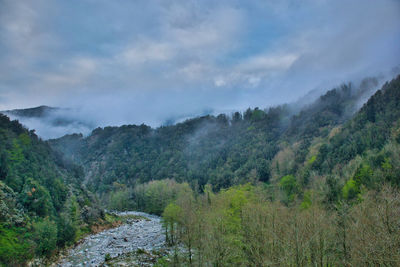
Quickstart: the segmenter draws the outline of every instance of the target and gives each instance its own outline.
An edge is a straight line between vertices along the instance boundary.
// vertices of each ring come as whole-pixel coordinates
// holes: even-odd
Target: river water
[[[86,237],[81,243],[67,252],[55,266],[61,266],[65,267],[74,266],[101,266],[105,261],[105,257],[108,253],[113,258],[123,254],[135,251],[139,249],[148,251],[161,249],[165,247],[165,237],[163,233],[161,221],[160,217],[140,212],[122,212],[117,215],[139,215],[148,219],[133,220],[116,228],[106,230],[97,234]]]

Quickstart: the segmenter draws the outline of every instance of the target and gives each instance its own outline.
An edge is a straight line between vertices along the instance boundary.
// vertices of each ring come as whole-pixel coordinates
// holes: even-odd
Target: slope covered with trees
[[[366,79],[358,88],[349,83],[329,91],[314,102],[298,111],[294,105],[285,105],[263,110],[258,108],[249,109],[242,113],[237,112],[230,115],[207,116],[191,119],[175,125],[153,129],[145,125],[127,125],[119,127],[108,127],[95,129],[90,136],[70,135],[50,141],[51,146],[62,153],[69,159],[83,166],[85,170],[86,181],[92,190],[100,194],[108,193],[115,190],[115,183],[132,188],[136,185],[153,180],[172,179],[178,182],[186,181],[193,187],[202,190],[206,184],[211,184],[216,191],[233,185],[256,181],[269,182],[290,174],[294,175],[303,172],[303,183],[309,180],[310,172],[315,172],[320,168],[318,164],[323,161],[324,146],[320,149],[321,144],[325,143],[353,116],[361,100],[369,92],[372,85],[376,85],[376,79]],[[305,170],[304,164],[310,160],[315,162]]]
[[[313,134],[309,138],[298,139],[277,154],[279,159],[274,159],[274,165],[292,159],[291,167],[284,176],[278,176],[267,184],[263,183],[249,184],[231,187],[215,193],[206,187],[203,195],[189,188],[180,194],[164,209],[163,216],[167,240],[177,251],[169,260],[173,265],[210,266],[398,266],[400,262],[400,224],[398,217],[400,210],[400,77],[386,84],[350,119],[339,127],[333,127],[325,134]],[[295,156],[306,149],[304,162],[299,163]],[[305,148],[304,142],[308,143],[309,150]],[[288,133],[289,140],[294,136]]]
[[[87,225],[99,219],[102,215],[102,210],[97,207],[96,200],[82,185],[83,172],[81,167],[64,161],[61,156],[54,153],[48,144],[39,139],[33,131],[29,131],[16,121],[10,121],[8,117],[0,114],[0,265],[11,266],[23,264],[35,256],[49,256],[58,248],[74,242],[86,229]]]

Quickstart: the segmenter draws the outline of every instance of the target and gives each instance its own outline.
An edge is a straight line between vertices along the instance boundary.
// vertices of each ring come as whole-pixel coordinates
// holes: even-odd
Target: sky
[[[311,90],[327,90],[344,82],[355,81],[368,76],[393,75],[393,69],[400,66],[400,0],[390,0],[185,0],[0,0],[0,110],[46,105],[69,108],[70,115],[82,118],[98,126],[145,123],[155,127],[167,121],[210,113],[230,112],[234,110],[244,110],[248,107],[265,107],[295,101]]]

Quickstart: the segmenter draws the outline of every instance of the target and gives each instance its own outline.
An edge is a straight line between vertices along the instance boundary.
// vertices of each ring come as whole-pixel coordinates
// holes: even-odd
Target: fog
[[[51,139],[60,137],[66,135],[66,134],[81,133],[86,136],[90,134],[97,124],[93,121],[85,120],[86,116],[82,116],[82,113],[69,109],[61,109],[59,110],[55,110],[50,112],[44,116],[40,117],[30,117],[20,116],[6,112],[2,112],[6,115],[13,120],[17,120],[25,126],[26,128],[35,130],[35,133],[43,139]]]
[[[391,79],[397,72],[400,61],[400,2],[396,0],[347,0],[263,1],[259,0],[187,1],[170,0],[166,1],[98,1],[88,0],[56,1],[2,0],[0,6],[0,110],[46,105],[63,108],[45,119],[19,119],[44,138],[52,138],[75,132],[89,133],[91,129],[101,126],[144,123],[155,127],[180,121],[194,116],[242,111],[249,107],[263,108],[284,103],[307,103],[327,90],[346,82],[360,83],[364,77],[385,77],[379,81]],[[69,124],[55,126],[52,121],[59,117],[68,118]]]

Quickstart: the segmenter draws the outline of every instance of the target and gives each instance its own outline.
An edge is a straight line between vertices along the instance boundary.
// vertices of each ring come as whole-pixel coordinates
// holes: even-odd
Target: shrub
[[[19,231],[15,228],[8,228],[1,224],[0,225],[0,267],[2,263],[6,266],[11,266],[20,265],[33,256],[30,249],[30,245],[27,241],[23,239],[23,230],[20,229]]]
[[[55,223],[48,218],[45,219],[34,223],[34,240],[36,244],[36,253],[39,255],[49,256],[54,250],[56,248],[57,236],[57,227]]]

